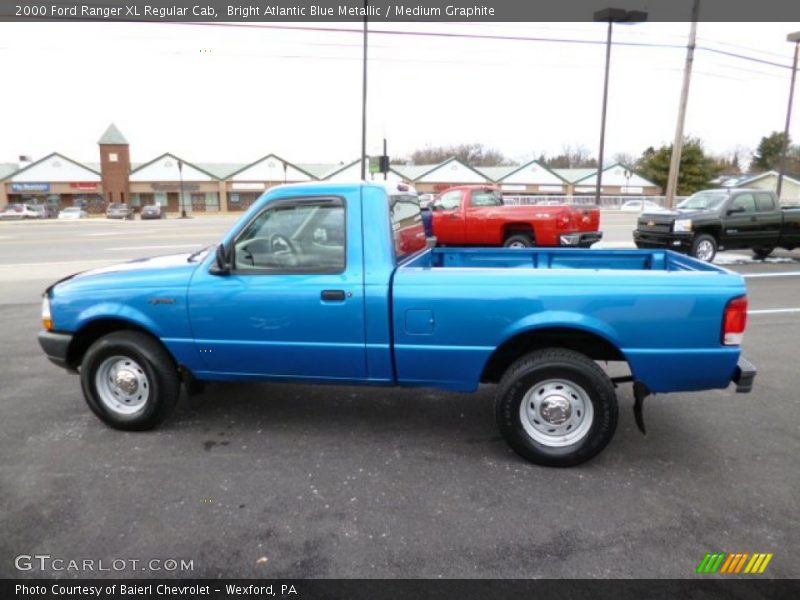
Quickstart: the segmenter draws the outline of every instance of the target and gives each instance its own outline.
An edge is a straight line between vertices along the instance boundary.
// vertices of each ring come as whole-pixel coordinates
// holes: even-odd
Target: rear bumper
[[[38,340],[42,348],[49,360],[58,366],[69,370],[73,370],[72,366],[68,364],[67,359],[69,346],[73,338],[72,334],[64,333],[57,333],[46,331],[41,331],[38,335]]]
[[[654,233],[648,232],[643,232],[637,229],[633,233],[634,241],[639,248],[669,249],[684,252],[689,252],[691,248],[693,238],[691,234]]]
[[[744,358],[740,358],[731,381],[736,384],[736,393],[749,393],[752,389],[753,384],[757,371],[755,366]]]
[[[559,246],[566,247],[573,247],[588,248],[593,244],[600,241],[602,239],[603,233],[598,231],[596,232],[581,232],[562,234],[559,235]]]

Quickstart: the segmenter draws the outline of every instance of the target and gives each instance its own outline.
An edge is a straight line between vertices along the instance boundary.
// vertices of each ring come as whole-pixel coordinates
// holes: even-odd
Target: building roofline
[[[182,158],[170,152],[166,152],[130,171],[130,175],[131,175],[147,167],[161,159],[168,156],[183,163],[183,164],[188,165],[209,176],[218,181],[223,181],[224,179],[217,176],[193,163]]]
[[[253,166],[271,157],[281,161],[287,165],[296,169],[309,177],[313,180],[319,180],[317,177],[295,164],[273,153],[270,153],[252,162],[241,168],[226,175],[225,179],[231,178],[239,173],[244,171]]]
[[[101,172],[66,156],[58,152],[51,152],[51,153],[24,167],[20,168],[4,177],[0,181],[5,181],[8,179],[26,171],[55,156],[67,161],[75,165],[88,170],[97,175],[102,176]]]

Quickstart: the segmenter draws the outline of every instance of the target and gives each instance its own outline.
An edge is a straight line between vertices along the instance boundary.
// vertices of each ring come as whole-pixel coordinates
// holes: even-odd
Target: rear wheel
[[[506,239],[504,243],[504,247],[511,248],[528,248],[534,246],[532,237],[528,234],[516,234],[510,236]]]
[[[759,247],[755,247],[751,250],[753,250],[753,257],[756,259],[763,260],[769,256],[773,252],[775,248],[770,246],[761,246]]]
[[[717,243],[715,238],[708,234],[700,234],[693,239],[691,250],[691,256],[699,259],[705,262],[712,262],[717,252]]]
[[[145,333],[130,331],[122,331],[109,334],[97,340],[87,351],[80,368],[81,382],[84,396],[90,408],[100,419],[113,428],[125,430],[146,430],[156,427],[168,417],[176,405],[180,388],[180,379],[172,357],[157,341]]]
[[[516,361],[507,371],[500,382],[496,402],[496,417],[500,431],[513,450],[526,459],[540,465],[562,467],[577,465],[597,455],[610,441],[616,429],[618,413],[615,391],[609,378],[597,364],[584,355],[568,349],[551,348],[533,352]]]

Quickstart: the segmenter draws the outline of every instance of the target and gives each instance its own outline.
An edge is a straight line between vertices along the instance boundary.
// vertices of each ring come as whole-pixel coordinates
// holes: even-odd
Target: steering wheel
[[[271,236],[269,242],[269,248],[272,256],[282,262],[284,257],[290,260],[285,262],[289,265],[296,265],[298,261],[298,252],[297,248],[289,238],[282,234],[276,233]],[[281,251],[281,247],[285,248]]]

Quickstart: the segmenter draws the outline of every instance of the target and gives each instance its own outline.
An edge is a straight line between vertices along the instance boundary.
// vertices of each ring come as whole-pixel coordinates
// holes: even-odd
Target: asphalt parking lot
[[[620,424],[613,442],[599,457],[579,467],[561,471],[525,463],[508,449],[494,426],[492,386],[472,395],[428,391],[274,385],[211,385],[203,396],[183,397],[176,413],[159,431],[126,434],[106,428],[84,405],[78,380],[47,362],[37,343],[41,291],[51,282],[74,271],[141,256],[193,250],[216,241],[235,217],[209,217],[186,220],[0,223],[0,458],[0,577],[33,577],[43,573],[16,570],[13,559],[20,555],[45,554],[63,559],[127,560],[122,571],[80,573],[48,570],[47,576],[325,577],[458,578],[691,577],[707,551],[775,553],[764,577],[800,577],[800,529],[797,510],[800,390],[800,251],[778,253],[772,262],[750,262],[743,253],[719,255],[728,267],[747,275],[751,314],[743,352],[759,369],[753,394],[736,394],[731,390],[652,397],[645,403],[646,437],[634,427],[630,386],[619,387]],[[605,243],[622,246],[629,241],[634,215],[613,214],[604,216]],[[192,570],[163,573],[131,565],[153,559],[192,560]]]

